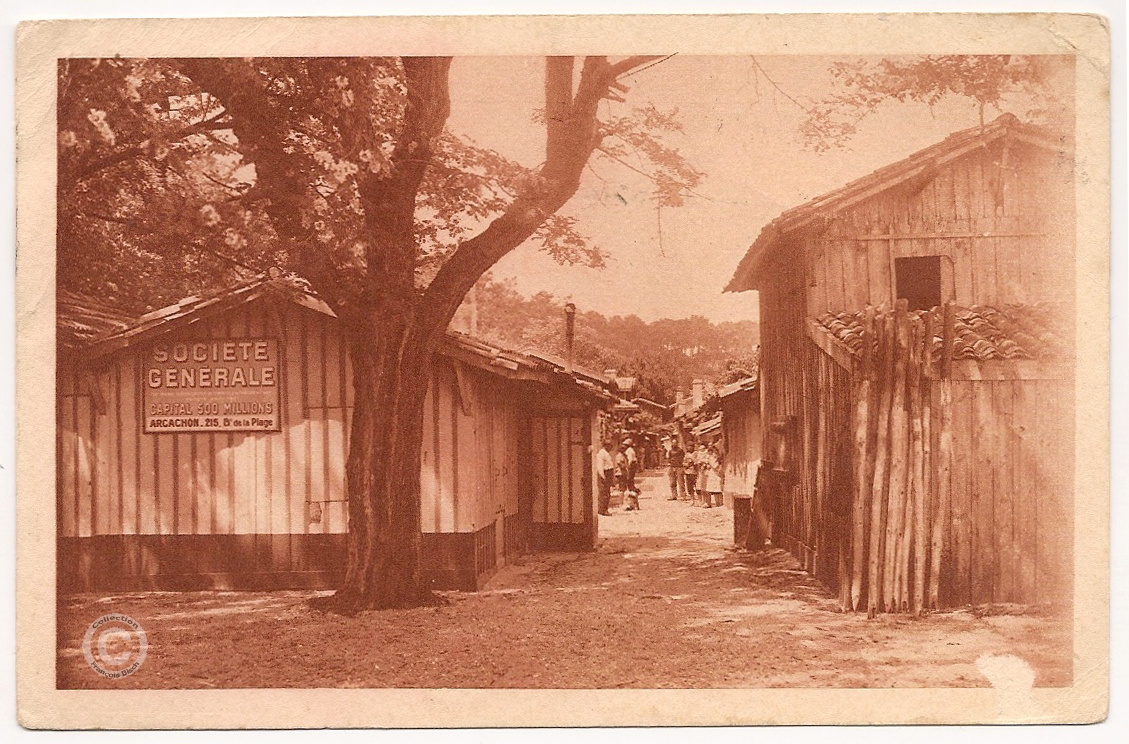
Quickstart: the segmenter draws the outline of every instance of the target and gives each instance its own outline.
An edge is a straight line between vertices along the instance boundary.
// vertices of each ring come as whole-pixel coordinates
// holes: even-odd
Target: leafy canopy
[[[384,178],[392,167],[392,151],[408,105],[403,66],[398,58],[178,59],[78,59],[59,62],[59,174],[58,261],[60,286],[137,308],[170,302],[186,294],[225,286],[275,265],[305,276],[331,277],[335,295],[352,299],[362,292],[372,225],[367,223],[360,185],[366,177]],[[414,224],[416,286],[425,287],[459,244],[507,208],[522,191],[536,186],[537,173],[445,130],[437,139],[415,201]],[[660,205],[677,205],[703,178],[664,138],[681,131],[674,114],[647,106],[601,121],[597,154],[649,176]],[[581,234],[576,218],[551,213],[534,233],[533,241],[559,261],[602,266],[603,253]],[[232,116],[220,100],[239,106],[240,116]]]
[[[835,62],[829,68],[836,89],[806,111],[806,116],[800,126],[800,134],[806,146],[819,151],[842,146],[857,133],[859,124],[888,101],[913,102],[933,106],[948,98],[959,97],[971,101],[977,108],[982,125],[987,107],[1002,112],[1009,101],[1026,105],[1025,117],[1056,124],[1065,114],[1052,98],[1056,76],[1062,74],[1063,58],[1050,56],[988,55],[935,55],[876,59],[866,58]]]

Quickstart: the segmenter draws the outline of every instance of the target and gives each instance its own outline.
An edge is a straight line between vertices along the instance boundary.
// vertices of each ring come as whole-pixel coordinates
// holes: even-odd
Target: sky
[[[804,148],[797,131],[806,107],[832,90],[828,68],[834,58],[795,56],[675,56],[623,79],[630,88],[625,103],[605,102],[603,112],[621,116],[649,103],[663,110],[677,109],[684,133],[663,137],[706,176],[683,207],[656,210],[647,179],[618,164],[594,156],[578,192],[561,212],[577,218],[579,231],[604,249],[606,267],[562,266],[528,241],[492,269],[496,279],[512,278],[522,293],[548,292],[609,316],[635,314],[647,321],[702,315],[714,321],[757,319],[756,293],[723,294],[722,289],[762,227],[780,213],[979,122],[976,106],[964,99],[944,100],[938,106],[892,102],[881,106],[846,148],[817,153]],[[519,57],[461,57],[451,68],[452,109],[448,129],[532,168],[543,161],[544,128],[532,122],[532,113],[543,105],[543,59]]]

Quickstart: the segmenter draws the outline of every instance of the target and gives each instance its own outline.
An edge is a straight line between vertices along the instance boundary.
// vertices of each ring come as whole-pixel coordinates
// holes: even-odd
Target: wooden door
[[[587,417],[562,415],[531,418],[529,424],[532,512],[531,548],[535,550],[580,550],[593,548],[594,540],[591,478],[590,423]]]

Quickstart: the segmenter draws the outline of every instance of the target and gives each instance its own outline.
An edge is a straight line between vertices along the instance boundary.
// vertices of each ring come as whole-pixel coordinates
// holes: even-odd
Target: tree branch
[[[122,162],[144,154],[151,140],[145,140],[141,142],[127,146],[122,149],[94,161],[80,169],[73,180],[73,184],[78,184],[99,172]],[[227,111],[221,110],[216,116],[184,127],[176,131],[168,138],[167,142],[178,142],[194,134],[200,133],[215,129],[230,128],[230,122],[225,119]]]
[[[309,185],[300,171],[292,168],[293,153],[286,151],[291,124],[283,106],[262,84],[239,76],[231,66],[241,61],[189,58],[174,62],[186,76],[221,102],[231,118],[230,128],[256,169],[256,183],[241,198],[250,196],[265,197],[267,212],[288,253],[298,259],[302,274],[313,283],[316,290],[332,306],[337,298],[336,268],[329,253],[317,240],[310,226],[303,224],[302,214]]]
[[[564,57],[547,57],[546,63],[545,101],[546,159],[533,186],[521,193],[508,208],[478,235],[463,242],[443,265],[425,291],[423,301],[425,330],[433,336],[442,333],[464,296],[487,269],[533,234],[544,221],[562,207],[578,189],[582,173],[599,141],[597,113],[599,104],[616,76],[657,57],[631,57],[611,66],[605,57],[585,57],[579,82],[573,95],[574,59]]]
[[[613,80],[637,68],[653,63],[667,59],[673,55],[638,55],[628,57],[610,66],[609,71]]]

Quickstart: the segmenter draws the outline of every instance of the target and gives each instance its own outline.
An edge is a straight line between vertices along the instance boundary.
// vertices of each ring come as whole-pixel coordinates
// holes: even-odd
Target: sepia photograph
[[[1108,243],[1079,245],[1079,215],[1109,164],[1088,161],[1092,182],[1079,186],[1079,149],[1102,132],[1079,115],[1081,79],[1094,65],[1077,50],[955,53],[920,42],[913,52],[662,49],[617,54],[517,53],[382,53],[196,53],[51,51],[49,72],[53,204],[43,266],[54,312],[42,325],[54,419],[35,473],[47,490],[37,507],[55,532],[34,539],[51,605],[54,658],[43,660],[54,690],[906,690],[1020,690],[996,715],[1039,715],[1030,691],[1072,689],[1079,680],[1079,505],[1106,506],[1109,490],[1080,488],[1081,405],[1079,320],[1089,268],[1078,256],[1108,254]]]

